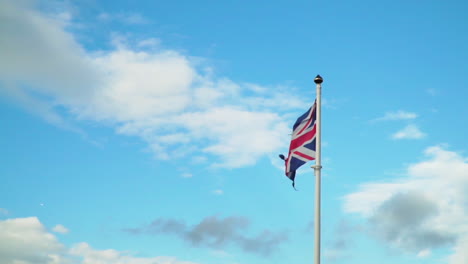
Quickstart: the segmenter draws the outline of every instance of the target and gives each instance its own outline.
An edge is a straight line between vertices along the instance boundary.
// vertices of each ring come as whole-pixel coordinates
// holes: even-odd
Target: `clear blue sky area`
[[[314,199],[315,181],[311,162],[299,169],[294,191],[277,154],[287,153],[293,123],[313,104],[316,96],[313,80],[317,74],[323,75],[322,138],[322,264],[422,263],[427,264],[467,264],[468,254],[468,79],[468,1],[179,1],[84,1],[0,0],[0,264],[253,264],[314,263]]]

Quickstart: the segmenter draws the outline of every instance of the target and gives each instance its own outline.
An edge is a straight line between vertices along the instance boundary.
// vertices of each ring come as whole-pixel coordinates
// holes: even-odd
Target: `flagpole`
[[[314,259],[315,259],[314,264],[320,264],[320,251],[321,229],[321,171],[321,113],[321,84],[323,80],[321,76],[317,75],[314,80],[316,87],[316,104],[317,102],[316,111],[316,161],[316,165],[310,166],[314,169],[315,177],[315,218],[314,222],[315,226],[315,240],[314,249],[315,254]]]

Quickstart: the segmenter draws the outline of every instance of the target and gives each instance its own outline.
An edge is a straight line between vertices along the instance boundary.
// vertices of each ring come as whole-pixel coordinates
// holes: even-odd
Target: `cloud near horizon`
[[[88,244],[84,242],[79,243],[69,248],[60,243],[56,237],[46,229],[37,217],[28,217],[26,218],[17,218],[0,220],[0,263],[5,264],[110,264],[114,264],[118,263],[125,264],[197,264],[193,262],[181,261],[174,257],[159,256],[157,257],[136,257],[113,249],[99,250],[94,249]]]
[[[246,236],[246,231],[251,222],[246,218],[233,216],[224,218],[219,218],[216,216],[211,216],[203,219],[197,224],[192,226],[188,226],[182,221],[172,219],[158,218],[149,224],[134,228],[127,228],[122,231],[135,235],[152,235],[171,234],[179,237],[193,246],[204,246],[218,250],[228,245],[234,244],[246,252],[262,255],[269,255],[288,239],[286,233],[282,232],[277,233],[269,230],[264,230],[257,235],[252,237]]]
[[[158,159],[180,158],[194,152],[199,157],[216,157],[210,165],[231,168],[251,165],[264,156],[276,152],[287,145],[289,126],[281,112],[307,108],[308,104],[300,98],[294,96],[283,86],[265,87],[254,84],[235,82],[225,77],[215,76],[210,67],[191,57],[175,50],[162,49],[155,38],[151,38],[148,45],[131,45],[123,38],[114,38],[114,49],[103,51],[87,51],[66,28],[67,23],[72,24],[74,19],[69,15],[65,24],[54,19],[49,15],[39,12],[26,2],[1,2],[0,7],[0,58],[0,93],[11,98],[55,125],[77,131],[67,120],[88,120],[113,127],[118,134],[137,137],[145,142]]]
[[[465,264],[468,250],[468,202],[466,194],[468,190],[468,158],[438,146],[425,149],[426,160],[408,166],[405,173],[407,176],[392,181],[375,183],[368,183],[361,185],[358,191],[349,194],[344,197],[344,212],[358,214],[369,223],[367,231],[382,241],[420,257],[429,255],[432,250],[439,248],[452,247],[453,252],[448,259],[450,264]]]

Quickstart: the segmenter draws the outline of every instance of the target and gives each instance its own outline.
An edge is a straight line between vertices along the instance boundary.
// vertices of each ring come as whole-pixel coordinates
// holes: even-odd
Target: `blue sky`
[[[0,0],[0,146],[0,263],[70,264],[236,264],[313,263],[313,230],[314,176],[308,165],[301,168],[296,179],[297,193],[284,175],[279,153],[286,153],[293,122],[315,101],[314,76],[323,75],[322,263],[429,263],[466,264],[468,245],[468,140],[467,76],[468,62],[468,4],[463,1],[255,1],[62,1]]]

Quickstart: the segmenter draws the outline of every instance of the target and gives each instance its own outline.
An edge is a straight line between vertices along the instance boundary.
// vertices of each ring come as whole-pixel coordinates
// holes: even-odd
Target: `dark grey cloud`
[[[345,220],[341,220],[335,230],[335,239],[333,242],[332,246],[334,249],[343,250],[349,247],[350,241],[350,239],[352,232],[356,231],[357,228],[353,226]]]
[[[224,218],[220,218],[216,216],[208,216],[197,224],[190,226],[186,225],[185,222],[173,219],[158,218],[149,224],[135,228],[127,228],[122,231],[136,235],[151,235],[170,234],[175,235],[181,238],[185,241],[193,246],[205,246],[218,249],[232,244],[237,246],[246,252],[264,255],[269,255],[282,243],[288,239],[286,233],[282,232],[275,232],[268,230],[264,230],[255,236],[249,236],[247,232],[251,222],[247,218],[234,216]]]
[[[153,234],[153,235],[165,233],[172,234],[170,233],[177,234],[184,233],[186,229],[185,223],[177,220],[171,219],[166,219],[160,218],[155,220],[149,224],[143,227],[137,228],[128,228],[124,229],[124,231],[135,235],[140,234]]]
[[[238,242],[244,251],[249,252],[265,255],[271,254],[273,250],[277,248],[280,244],[288,239],[288,238],[285,232],[277,233],[267,230],[265,230],[257,236],[253,238],[241,237],[238,238]]]
[[[211,216],[202,220],[199,224],[195,225],[192,229],[188,230],[185,234],[186,239],[194,245],[201,245],[205,244],[210,246],[217,247],[223,246],[227,243],[232,240],[239,240],[243,238],[239,231],[245,231],[249,224],[249,222],[246,218],[240,217],[228,217],[223,219],[219,219],[215,216]]]
[[[352,241],[353,233],[362,229],[358,226],[353,225],[347,221],[343,219],[338,224],[335,228],[332,240],[328,243],[325,249],[324,256],[328,261],[332,262],[340,259],[347,258],[351,258],[347,251],[350,247],[352,245]]]
[[[434,248],[446,246],[454,243],[456,239],[455,235],[440,232],[426,224],[431,218],[437,215],[439,210],[436,204],[420,193],[414,192],[400,193],[396,194],[380,206],[369,220],[373,233],[383,240],[397,245],[402,248],[412,251],[418,251],[429,248]]]

